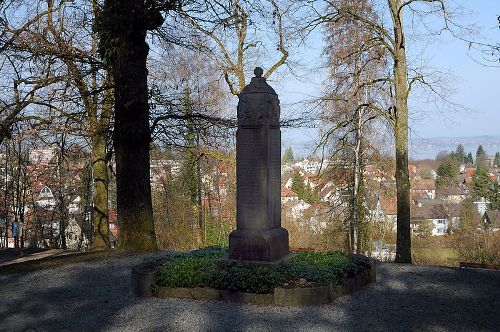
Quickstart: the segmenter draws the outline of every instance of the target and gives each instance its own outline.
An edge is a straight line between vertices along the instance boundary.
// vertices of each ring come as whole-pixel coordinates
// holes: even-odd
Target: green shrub
[[[157,274],[155,281],[158,286],[175,287],[209,287],[219,289],[257,293],[273,293],[274,288],[286,282],[303,278],[311,282],[317,282],[335,285],[340,283],[344,279],[351,276],[355,273],[368,268],[370,263],[367,257],[356,255],[348,255],[338,252],[328,252],[324,253],[312,252],[300,253],[295,257],[282,264],[276,265],[261,265],[221,260],[229,254],[227,248],[209,247],[185,253],[175,253],[157,263],[162,267]]]

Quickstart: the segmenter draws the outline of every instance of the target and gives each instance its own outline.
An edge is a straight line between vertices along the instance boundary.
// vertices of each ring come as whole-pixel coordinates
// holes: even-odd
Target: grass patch
[[[430,265],[456,267],[459,266],[458,261],[459,261],[458,252],[456,248],[455,242],[458,238],[455,236],[430,236],[428,237],[420,238],[416,237],[412,238],[412,256],[414,264],[421,265]]]
[[[155,282],[158,286],[191,288],[196,287],[207,287],[219,289],[263,294],[273,292],[275,287],[282,285],[286,282],[297,280],[302,278],[309,282],[316,282],[336,285],[358,272],[367,269],[371,264],[367,257],[356,255],[349,255],[339,252],[300,252],[298,256],[278,265],[261,265],[246,263],[223,261],[223,257],[228,255],[228,248],[211,247],[184,253],[178,253],[156,262],[161,267],[155,278]]]
[[[86,262],[94,262],[108,259],[123,258],[134,254],[134,252],[116,249],[116,250],[79,252],[65,255],[53,256],[17,263],[0,266],[0,275],[5,275],[17,273],[26,273],[43,269],[49,269],[72,264]]]
[[[452,248],[421,248],[413,251],[413,256],[414,264],[421,265],[428,265],[447,266],[454,267],[458,266],[458,262],[459,258],[457,249]]]

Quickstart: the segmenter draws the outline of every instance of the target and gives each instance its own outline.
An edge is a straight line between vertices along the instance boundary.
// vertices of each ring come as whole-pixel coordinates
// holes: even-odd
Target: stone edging
[[[321,285],[311,287],[293,288],[276,287],[274,293],[268,294],[261,294],[222,290],[210,288],[174,288],[170,287],[154,286],[154,292],[151,292],[151,286],[155,270],[154,268],[142,265],[132,269],[132,283],[134,295],[139,297],[180,298],[214,300],[220,300],[230,302],[258,304],[261,305],[294,306],[317,305],[326,304],[332,302],[337,298],[351,293],[376,280],[376,263],[372,260],[371,267],[355,275],[351,278],[347,279],[340,285],[335,286]]]

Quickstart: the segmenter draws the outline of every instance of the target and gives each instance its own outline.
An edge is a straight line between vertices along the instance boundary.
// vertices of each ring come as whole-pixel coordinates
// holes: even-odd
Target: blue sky
[[[411,116],[410,123],[412,136],[425,138],[447,136],[500,135],[500,108],[499,104],[500,88],[500,62],[498,67],[486,67],[477,63],[481,55],[477,52],[470,52],[467,43],[453,38],[448,34],[418,42],[409,41],[409,57],[425,48],[421,56],[427,66],[450,74],[448,78],[449,87],[448,100],[463,107],[458,110],[447,104],[441,104],[438,111],[431,105],[422,103],[421,96],[415,95],[410,101]],[[311,37],[309,43],[295,59],[302,65],[296,70],[300,77],[290,77],[287,72],[277,76],[270,81],[280,96],[284,115],[298,101],[320,95],[322,74],[314,71],[320,60],[320,56],[323,45],[320,31],[316,31]],[[473,36],[474,40],[500,43],[500,30],[498,26],[497,16],[500,15],[500,0],[463,0],[459,1],[467,11],[466,15],[459,17],[461,25],[475,24],[481,36]],[[317,129],[283,129],[283,147],[291,146],[307,155],[317,138]]]
[[[500,109],[498,101],[500,82],[500,62],[498,67],[487,67],[476,62],[481,59],[481,55],[477,52],[468,51],[468,44],[448,36],[440,42],[434,44],[425,52],[431,65],[448,72],[455,76],[451,86],[457,90],[449,99],[470,109],[463,112],[447,111],[444,104],[444,115],[432,114],[432,109],[426,113],[431,113],[428,117],[412,123],[412,129],[423,137],[452,136],[500,135]],[[478,40],[500,43],[500,30],[498,26],[497,16],[500,15],[500,0],[469,0],[463,2],[464,7],[473,11],[470,15],[464,17],[463,23],[470,23],[477,24],[483,37],[474,37]],[[410,105],[415,107],[418,101],[412,100]]]

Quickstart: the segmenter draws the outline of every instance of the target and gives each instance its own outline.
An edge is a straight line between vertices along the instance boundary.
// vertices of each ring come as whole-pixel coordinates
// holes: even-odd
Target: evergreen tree
[[[479,145],[476,154],[476,165],[484,165],[486,157],[486,153],[482,146],[483,145]]]
[[[490,204],[489,209],[494,210],[500,210],[500,186],[498,183],[494,183],[490,188],[490,193],[489,198]]]
[[[496,152],[494,162],[494,166],[496,167],[500,167],[500,152]]]
[[[319,193],[313,190],[308,186],[305,185],[303,176],[299,172],[295,172],[292,176],[292,182],[291,189],[298,194],[299,199],[300,199],[307,203],[312,204],[319,201]]]
[[[288,147],[284,152],[283,158],[282,159],[282,163],[284,164],[288,163],[292,163],[294,161],[294,157],[293,152],[291,147]]]
[[[183,103],[184,111],[187,119],[186,126],[186,142],[187,146],[184,171],[185,179],[190,194],[191,202],[193,205],[193,209],[197,217],[197,223],[200,232],[204,228],[203,221],[202,199],[201,186],[201,180],[200,157],[198,150],[199,146],[199,137],[197,134],[192,118],[193,106],[191,96],[191,91],[189,87],[186,87],[184,91]]]
[[[459,167],[457,159],[453,157],[449,157],[442,161],[438,168],[436,172],[437,176],[435,181],[436,187],[441,188],[449,186],[456,186],[458,183]]]
[[[299,198],[303,200],[306,192],[306,190],[303,177],[299,172],[295,172],[292,176],[292,183],[291,188],[294,192],[298,194]]]
[[[467,164],[472,164],[470,165],[474,164],[474,160],[473,159],[472,154],[470,151],[467,156],[466,161]]]
[[[457,160],[461,163],[463,163],[465,162],[467,157],[464,150],[464,146],[461,144],[459,145],[458,145],[456,150],[455,152],[455,156]]]
[[[319,200],[319,192],[318,192],[314,190],[309,187],[305,187],[305,190],[303,199],[306,203],[313,204],[318,202]]]
[[[485,198],[489,198],[491,185],[492,185],[488,170],[488,169],[481,164],[478,164],[477,168],[472,177],[473,182],[472,185],[472,192],[476,198],[484,197]]]

